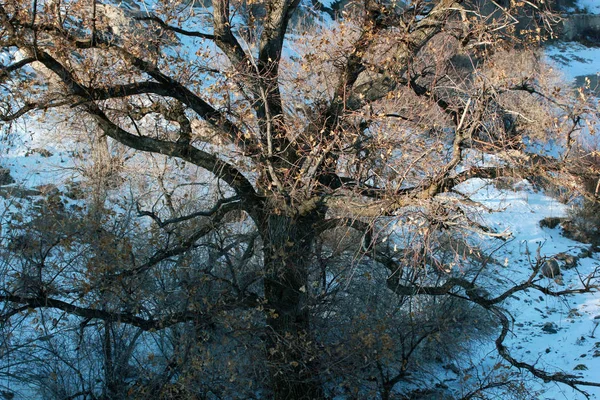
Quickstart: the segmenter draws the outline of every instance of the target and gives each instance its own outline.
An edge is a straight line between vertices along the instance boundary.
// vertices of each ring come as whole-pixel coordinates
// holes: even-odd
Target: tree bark
[[[314,227],[315,215],[299,218],[272,214],[267,217],[263,229],[265,273],[264,286],[267,303],[265,308],[267,328],[267,357],[270,367],[272,388],[275,399],[285,400],[296,399],[320,399],[324,397],[311,349],[312,343],[310,327],[310,312],[307,300],[308,274],[315,234]]]

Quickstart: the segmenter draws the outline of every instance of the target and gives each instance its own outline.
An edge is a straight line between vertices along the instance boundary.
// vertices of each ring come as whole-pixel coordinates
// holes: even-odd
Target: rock
[[[33,148],[35,149],[31,149],[24,155],[27,157],[33,155],[38,154],[42,157],[47,158],[53,156],[53,153],[52,153],[46,149],[40,148]]]
[[[552,229],[556,228],[564,219],[565,218],[550,217],[549,217],[542,219],[539,223],[539,224],[542,228],[545,227]]]
[[[541,270],[542,275],[545,277],[553,279],[561,275],[561,273],[559,265],[556,259],[552,258],[551,259],[547,259],[542,265]]]
[[[581,228],[580,224],[577,224],[570,220],[566,219],[567,220],[562,221],[560,225],[562,229],[562,235],[570,239],[584,243],[596,245],[598,244],[598,238],[595,238],[589,234],[586,230]]]
[[[15,198],[13,197],[20,198],[27,198],[33,196],[37,196],[41,194],[38,190],[34,190],[20,187],[10,186],[12,187],[0,187],[0,196],[6,199]]]
[[[578,257],[572,255],[567,253],[560,253],[555,256],[555,258],[562,261],[563,263],[563,267],[566,269],[570,269],[576,267],[578,263]]]
[[[449,370],[457,375],[461,374],[460,373],[460,369],[454,364],[450,363],[451,364],[444,365],[443,368]]]
[[[547,323],[545,323],[542,328],[542,331],[549,334],[554,334],[558,333],[558,328],[555,323],[549,322]]]
[[[14,178],[10,175],[10,171],[8,169],[4,168],[0,168],[0,185],[6,185],[11,184],[15,182]]]
[[[581,250],[578,256],[578,258],[587,258],[592,256],[593,254],[591,247],[590,248],[586,248],[582,249]]]
[[[554,280],[557,285],[564,286],[564,281],[562,275],[558,275],[560,276],[555,277]]]

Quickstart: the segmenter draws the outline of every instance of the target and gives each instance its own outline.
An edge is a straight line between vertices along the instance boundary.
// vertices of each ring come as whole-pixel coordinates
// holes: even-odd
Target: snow
[[[577,9],[581,10],[587,13],[600,14],[600,2],[597,0],[577,0]]]
[[[32,189],[49,184],[58,185],[73,177],[73,164],[70,152],[73,148],[71,141],[67,138],[63,137],[58,141],[54,135],[49,134],[39,123],[29,121],[20,125],[11,135],[9,142],[2,143],[3,150],[0,156],[0,166],[9,169],[11,175],[19,186],[25,186]]]
[[[558,42],[547,47],[545,51],[546,55],[564,74],[568,81],[574,81],[577,77],[593,75],[600,73],[600,47],[588,47],[576,42]]]
[[[511,353],[517,360],[527,362],[550,373],[561,372],[577,376],[581,380],[598,381],[600,368],[600,330],[595,329],[600,322],[600,296],[596,293],[575,294],[564,297],[552,297],[530,289],[510,297],[503,305],[514,319],[512,323],[512,331],[505,343]],[[501,262],[494,266],[492,271],[495,281],[505,281],[504,289],[527,280],[537,256],[551,257],[563,252],[577,255],[588,246],[564,237],[558,229],[541,228],[538,222],[547,217],[561,217],[566,215],[569,207],[542,193],[537,191],[526,181],[517,184],[515,191],[498,190],[487,181],[478,179],[466,182],[459,189],[465,193],[472,193],[471,197],[486,206],[500,211],[482,215],[489,225],[499,231],[509,230],[513,238],[494,255]],[[563,269],[563,284],[547,278],[539,278],[539,285],[557,291],[581,287],[583,278],[594,272],[600,265],[597,258],[580,258],[578,267],[569,270]],[[584,395],[560,384],[545,384],[538,380],[526,379],[534,389],[541,392],[540,399],[585,399]],[[483,359],[480,368],[492,368],[499,360],[494,356]],[[600,399],[600,388],[581,387],[593,398]],[[480,349],[481,354],[493,354],[493,345],[487,344]],[[557,333],[548,333],[542,329],[549,323],[556,327]]]

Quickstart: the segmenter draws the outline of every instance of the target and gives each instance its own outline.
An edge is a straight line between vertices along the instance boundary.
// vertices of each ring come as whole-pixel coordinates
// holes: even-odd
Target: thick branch
[[[134,326],[146,331],[163,329],[176,324],[189,321],[193,321],[202,324],[210,323],[211,317],[200,313],[187,311],[173,314],[154,319],[145,319],[126,312],[109,311],[83,307],[68,303],[64,301],[43,296],[33,297],[26,297],[8,294],[0,295],[0,301],[23,304],[33,309],[40,308],[51,308],[56,309],[85,318],[92,319],[98,319],[115,322],[120,322]]]
[[[256,193],[251,183],[246,179],[242,173],[230,164],[221,160],[215,155],[196,148],[189,143],[181,142],[174,142],[133,135],[111,122],[109,118],[103,113],[97,105],[91,103],[85,105],[87,112],[94,118],[106,135],[129,147],[137,150],[151,152],[176,157],[203,168],[229,184],[244,201],[244,208],[254,219],[260,212],[260,205],[262,201]]]
[[[36,60],[42,63],[59,77],[72,93],[90,100],[97,100],[146,93],[153,93],[174,98],[185,104],[215,128],[222,132],[234,144],[247,151],[256,152],[257,148],[253,141],[244,136],[243,132],[221,112],[217,110],[182,84],[164,73],[155,65],[136,56],[112,42],[101,38],[95,38],[95,40],[81,40],[72,34],[53,25],[32,26],[31,29],[41,29],[50,34],[58,35],[68,40],[76,47],[80,49],[88,49],[101,47],[108,49],[114,49],[121,53],[125,59],[142,72],[147,74],[158,82],[142,82],[108,88],[92,88],[86,87],[77,82],[72,73],[52,56],[38,48],[28,49],[30,53],[36,54]]]
[[[141,21],[150,21],[158,23],[163,29],[171,31],[185,36],[203,38],[203,39],[214,40],[215,36],[210,34],[202,33],[203,32],[185,30],[174,26],[169,25],[158,17],[153,15],[154,16],[138,17],[134,19]]]
[[[33,57],[28,57],[9,65],[5,66],[0,66],[0,79],[1,79],[11,72],[22,68],[23,67],[36,61],[37,60]]]
[[[180,222],[186,220],[205,214],[212,217],[211,220],[198,229],[178,245],[169,249],[157,251],[147,262],[133,269],[125,271],[116,275],[115,277],[126,277],[135,275],[146,271],[163,261],[172,257],[183,254],[188,251],[202,238],[214,231],[216,227],[227,214],[232,211],[242,209],[244,206],[240,200],[236,199],[225,199],[218,202],[211,210],[198,212],[191,215],[164,221],[160,220],[154,213],[140,211],[140,215],[145,216],[149,216],[162,227],[175,222]]]
[[[138,209],[138,216],[147,216],[153,219],[161,228],[171,224],[177,223],[192,219],[199,217],[208,217],[215,216],[219,210],[220,211],[223,206],[234,203],[239,203],[239,197],[232,197],[234,198],[221,199],[210,209],[196,212],[184,216],[163,220],[158,216],[155,213]],[[232,210],[236,208],[228,209],[227,208],[227,212]]]
[[[105,100],[138,95],[143,94],[155,94],[163,96],[172,96],[172,90],[164,84],[150,81],[143,82],[138,82],[127,84],[100,88],[86,87],[82,86],[83,91],[88,94],[89,100]]]
[[[215,43],[216,43],[229,59],[235,68],[246,72],[250,64],[246,54],[238,41],[232,33],[229,12],[229,0],[215,0],[213,3],[213,14],[214,36]]]
[[[84,103],[86,110],[97,122],[106,135],[134,149],[167,155],[182,159],[207,170],[226,182],[236,191],[239,196],[243,197],[254,210],[248,210],[252,216],[256,216],[256,207],[258,198],[251,183],[235,168],[229,164],[219,159],[214,155],[198,149],[187,143],[177,143],[130,134],[112,122],[94,102]],[[45,52],[38,51],[38,60],[58,76],[72,93],[85,99],[93,100],[86,88],[80,85],[69,71],[55,59]],[[160,87],[155,84],[148,84],[152,87]],[[196,98],[192,103],[202,99]],[[213,108],[207,105],[211,109]]]
[[[497,307],[490,307],[489,310],[497,316],[501,323],[502,329],[500,334],[495,342],[497,350],[501,357],[507,361],[513,366],[520,369],[524,369],[528,371],[533,375],[541,379],[545,382],[558,382],[569,386],[587,396],[587,394],[577,387],[582,386],[600,387],[600,383],[580,380],[573,376],[561,372],[551,373],[545,371],[537,368],[533,365],[517,360],[512,356],[504,344],[504,341],[510,331],[510,323],[509,319],[501,309]]]
[[[21,117],[31,111],[38,109],[51,107],[45,103],[31,102],[32,103],[27,103],[22,107],[14,112],[9,114],[0,114],[0,121],[7,122],[13,121]],[[65,102],[60,105],[68,104],[68,102]]]

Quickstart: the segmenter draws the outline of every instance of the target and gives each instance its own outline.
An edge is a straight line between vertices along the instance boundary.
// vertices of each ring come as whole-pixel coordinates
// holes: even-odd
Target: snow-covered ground
[[[593,41],[588,41],[585,45],[577,42],[568,42],[558,41],[546,47],[545,52],[547,59],[554,63],[557,67],[564,75],[565,79],[570,82],[574,82],[576,86],[582,86],[586,85],[586,78],[590,80],[590,88],[598,91],[598,74],[600,74],[600,43],[594,45]],[[600,14],[600,0],[577,0],[574,7],[569,8],[571,12],[581,13],[582,11],[588,14]]]
[[[534,289],[512,295],[503,305],[514,319],[511,333],[505,342],[514,358],[550,372],[560,372],[583,381],[600,382],[600,294],[596,292],[558,297],[546,296]],[[500,262],[493,271],[499,280],[508,283],[518,283],[526,280],[531,272],[531,267],[537,256],[551,257],[561,253],[576,256],[590,246],[563,237],[559,228],[552,229],[540,227],[539,221],[547,217],[565,217],[569,208],[555,199],[535,190],[523,181],[515,192],[501,191],[484,181],[470,181],[462,188],[465,192],[472,193],[472,198],[487,206],[502,211],[482,216],[490,226],[499,231],[509,230],[513,237],[495,256]],[[598,80],[592,79],[600,73],[600,47],[589,47],[576,42],[556,42],[545,49],[547,59],[555,64],[567,81],[575,86],[583,86],[588,78],[594,90]],[[582,286],[582,281],[600,267],[598,253],[592,256],[579,258],[577,268],[563,269],[562,283],[543,277],[539,283],[555,292]],[[565,385],[528,379],[536,394],[530,398],[574,400],[587,398],[582,394]],[[600,13],[600,0],[579,0],[577,6],[592,13]],[[494,365],[498,359],[491,346],[481,348],[481,354],[488,354],[481,365]],[[594,399],[600,399],[600,387],[580,387]],[[523,372],[525,379],[529,373]]]
[[[585,12],[597,14],[600,13],[600,2],[597,0],[577,0],[577,8]]]
[[[503,305],[514,318],[511,334],[505,343],[514,357],[550,372],[562,372],[582,380],[600,382],[600,293],[589,293],[557,297],[546,296],[537,291],[529,290],[510,297]],[[470,180],[459,189],[496,212],[482,213],[482,218],[497,231],[510,231],[513,237],[493,256],[500,262],[492,266],[498,290],[525,281],[529,276],[537,255],[551,257],[561,253],[577,255],[590,246],[563,237],[559,229],[542,228],[538,222],[547,217],[564,217],[569,207],[538,191],[526,182],[522,182],[512,190],[500,190],[483,180]],[[21,143],[0,156],[0,165],[8,168],[18,184],[32,189],[50,183],[58,185],[71,175],[72,169],[66,149],[59,146],[44,154],[30,150],[47,146],[35,135],[24,134]],[[580,77],[598,74],[600,70],[600,48],[590,48],[577,43],[557,43],[547,48],[546,55],[565,73],[565,79],[574,82]],[[579,258],[577,267],[563,270],[562,283],[543,277],[538,284],[557,291],[580,287],[584,278],[600,267],[600,256]],[[585,399],[584,395],[564,385],[543,382],[529,376],[528,380],[541,399]],[[499,360],[493,348],[493,342],[489,342],[478,349],[482,368],[492,368]],[[600,14],[600,0],[579,0],[578,6]],[[600,387],[582,387],[592,398],[600,399]],[[0,211],[12,206],[6,200],[0,197]]]
[[[547,47],[545,52],[549,60],[551,60],[564,75],[567,80],[574,81],[579,77],[590,76],[600,73],[600,47],[589,47],[577,42],[559,42]]]
[[[515,358],[552,373],[561,372],[585,381],[600,381],[600,329],[596,329],[600,321],[600,297],[598,293],[590,293],[556,297],[547,296],[534,289],[512,295],[503,305],[510,313],[514,319],[511,333],[505,343]],[[589,246],[566,238],[561,235],[560,228],[550,229],[541,227],[539,222],[546,217],[561,217],[566,215],[569,207],[542,193],[537,192],[525,180],[515,187],[515,191],[499,190],[483,180],[471,180],[460,189],[467,193],[473,193],[472,198],[491,208],[502,211],[487,214],[482,217],[498,231],[510,231],[513,238],[494,255],[499,262],[492,271],[499,285],[497,290],[526,281],[529,277],[537,256],[551,257],[563,252],[576,256]],[[582,279],[593,273],[600,265],[597,255],[580,258],[577,267],[563,270],[563,282],[559,283],[547,278],[539,278],[540,285],[557,292],[582,286]],[[528,379],[525,371],[523,376],[539,393],[540,399],[585,399],[584,395],[564,385],[543,383],[539,380]],[[481,348],[481,354],[488,354],[482,365],[494,365],[499,361],[491,343]],[[594,398],[600,399],[600,388],[581,387]]]

